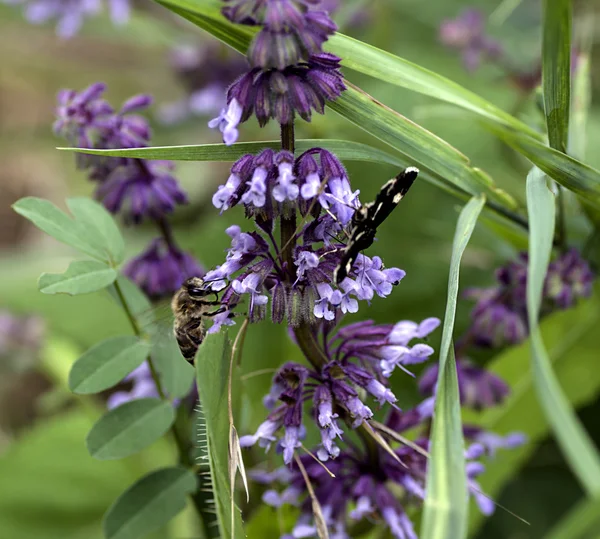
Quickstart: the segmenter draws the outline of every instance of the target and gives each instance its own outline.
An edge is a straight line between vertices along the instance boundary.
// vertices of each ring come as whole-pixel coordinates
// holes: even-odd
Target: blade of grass
[[[448,284],[448,293],[440,351],[439,368],[434,416],[430,443],[431,455],[427,471],[425,503],[421,525],[423,539],[460,539],[466,537],[468,517],[468,499],[459,391],[452,339],[459,285],[460,261],[485,202],[485,198],[480,196],[470,200],[460,213],[453,243]]]
[[[554,196],[548,187],[545,175],[538,169],[534,167],[527,177],[527,202],[530,225],[529,258],[527,277],[527,303],[533,376],[538,397],[547,419],[570,467],[588,494],[593,495],[600,493],[600,460],[593,443],[584,429],[566,397],[552,369],[550,361],[541,336],[538,317],[541,304],[545,278],[550,258],[555,220],[555,203]]]
[[[568,130],[570,106],[570,69],[571,47],[572,0],[543,0],[543,35],[542,58],[542,82],[545,113],[550,147],[565,153],[567,149]]]

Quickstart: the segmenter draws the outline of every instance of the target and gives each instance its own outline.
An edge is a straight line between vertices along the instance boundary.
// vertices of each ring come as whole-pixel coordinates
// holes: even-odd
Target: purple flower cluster
[[[162,238],[153,241],[146,251],[131,261],[123,270],[131,278],[152,298],[172,295],[188,277],[203,275],[203,270],[190,256],[179,249],[172,236],[166,217],[179,205],[187,203],[187,196],[171,173],[174,167],[170,161],[150,161],[138,159],[77,154],[77,165],[87,171],[89,179],[96,183],[96,196],[111,213],[121,215],[126,223],[138,224],[147,219],[155,221],[163,234]],[[106,87],[103,83],[96,83],[81,92],[66,90],[59,92],[54,132],[63,137],[75,147],[102,149],[146,147],[152,135],[147,119],[135,113],[148,107],[152,101],[150,96],[138,95],[128,99],[117,112],[103,97]]]
[[[395,367],[405,370],[410,365],[425,362],[434,350],[423,342],[410,345],[411,340],[426,338],[439,324],[439,320],[430,317],[419,324],[405,320],[394,325],[375,325],[371,322],[359,322],[334,331],[331,324],[324,323],[314,333],[314,340],[320,344],[327,361],[319,371],[291,363],[286,364],[275,374],[271,390],[264,401],[271,413],[254,435],[241,437],[242,446],[257,444],[267,448],[274,443],[287,465],[272,472],[253,470],[250,475],[254,480],[269,486],[262,500],[275,508],[286,504],[298,507],[301,513],[292,531],[281,539],[318,536],[307,486],[293,454],[306,434],[303,405],[310,403],[310,416],[321,433],[321,443],[308,454],[298,456],[308,476],[331,536],[341,538],[349,537],[348,528],[364,520],[385,525],[393,537],[400,539],[417,538],[406,510],[419,508],[425,496],[430,424],[433,415],[437,364],[426,370],[418,384],[425,398],[418,406],[402,411],[395,404],[396,398],[385,383]],[[474,425],[464,425],[464,436],[469,445],[465,453],[468,489],[483,514],[488,515],[494,511],[494,503],[482,492],[476,478],[485,471],[483,457],[494,458],[498,449],[514,449],[526,442],[524,434],[514,432],[503,436]],[[500,404],[508,394],[508,387],[500,378],[465,361],[459,361],[457,367],[462,405],[479,410]],[[391,405],[385,424],[392,432],[411,436],[414,445],[402,445],[384,430],[378,431],[393,450],[394,456],[380,446],[375,446],[376,455],[353,444],[337,445],[344,435],[344,422],[356,428],[374,415],[365,402],[367,394],[381,405],[387,402]]]
[[[238,138],[237,126],[254,114],[262,127],[272,118],[284,125],[292,124],[295,114],[309,122],[313,111],[323,114],[326,101],[336,100],[345,88],[340,69],[340,58],[322,51],[323,44],[337,29],[326,11],[317,9],[314,2],[306,0],[225,0],[224,15],[233,23],[260,26],[261,30],[255,36],[247,52],[251,69],[235,81],[227,92],[227,106],[208,126],[220,128],[225,144],[233,144]]]
[[[400,539],[416,539],[417,535],[407,514],[408,508],[419,508],[424,499],[429,445],[428,430],[433,410],[432,401],[428,399],[414,408],[403,411],[393,408],[386,422],[387,427],[398,433],[419,430],[413,446],[401,445],[393,449],[394,457],[378,446],[375,458],[352,445],[336,453],[334,460],[328,460],[324,466],[307,454],[299,457],[311,484],[332,537],[349,538],[348,528],[364,520],[385,525],[393,537]],[[300,515],[291,533],[283,535],[282,539],[318,536],[312,512],[312,504],[305,481],[296,462],[292,462],[289,467],[280,468],[273,472],[253,471],[250,476],[256,481],[271,486],[263,495],[263,501],[276,508],[286,504],[299,507]],[[483,514],[488,515],[494,511],[493,502],[482,493],[476,478],[486,470],[481,459],[486,456],[493,457],[497,449],[518,447],[525,441],[521,435],[514,433],[504,437],[474,427],[465,430],[465,437],[471,443],[465,452],[468,489]],[[382,432],[390,444],[396,445],[395,441]]]
[[[334,320],[336,313],[357,313],[360,301],[370,302],[376,295],[386,298],[406,273],[398,268],[385,268],[381,259],[360,254],[349,274],[338,286],[334,284],[333,273],[339,264],[344,246],[335,236],[346,230],[354,212],[360,205],[357,191],[352,191],[345,169],[336,157],[325,149],[313,148],[296,158],[289,152],[266,149],[256,156],[246,154],[234,164],[227,182],[219,187],[213,198],[213,203],[221,212],[239,204],[245,207],[246,215],[255,218],[262,232],[243,233],[236,225],[228,229],[232,242],[224,263],[206,274],[205,282],[214,291],[226,290],[221,301],[224,305],[237,304],[244,294],[249,298],[249,316],[252,322],[264,319],[270,295],[272,321],[282,322],[284,318],[294,327],[305,321],[313,324],[317,319]],[[284,245],[278,245],[272,234],[275,218],[295,215],[296,211],[307,220],[291,238],[293,250],[292,268],[280,258]],[[293,283],[287,278],[293,273]]]
[[[96,16],[103,8],[103,0],[3,0],[6,4],[23,5],[25,18],[32,24],[42,24],[52,20],[57,20],[56,32],[59,37],[67,39],[77,34],[86,18]],[[130,6],[128,0],[108,0],[108,6],[112,22],[118,25],[125,24],[129,19]]]
[[[303,417],[303,407],[306,402],[312,402],[311,416],[321,434],[321,443],[316,453],[322,461],[338,457],[341,451],[334,440],[343,438],[342,417],[350,422],[354,429],[373,416],[371,408],[366,404],[364,395],[368,395],[380,405],[387,403],[394,405],[397,399],[387,385],[387,379],[396,368],[406,371],[408,366],[426,361],[434,351],[429,345],[422,343],[408,344],[415,339],[423,339],[439,326],[439,319],[429,318],[418,324],[407,320],[393,325],[375,325],[369,321],[351,324],[334,331],[332,325],[325,322],[313,327],[314,341],[321,343],[324,362],[320,369],[311,368],[295,363],[286,363],[275,374],[272,387],[263,404],[270,410],[267,420],[260,425],[254,435],[243,436],[240,441],[243,448],[257,443],[266,448],[275,442],[286,464],[292,463],[294,453],[307,432]],[[283,434],[278,441],[276,435],[281,429]]]
[[[441,24],[439,34],[441,42],[445,45],[460,51],[466,69],[473,71],[478,68],[484,58],[495,60],[502,54],[502,47],[497,41],[485,34],[485,22],[483,14],[475,9],[465,9],[457,18],[445,21]]]
[[[528,336],[527,308],[526,303],[527,268],[528,259],[526,253],[520,253],[516,260],[508,263],[496,271],[497,286],[489,288],[467,290],[466,297],[477,301],[471,314],[472,324],[464,340],[477,346],[489,348],[496,348],[521,342]],[[588,264],[580,255],[576,249],[572,248],[559,256],[550,263],[544,283],[541,315],[547,315],[554,311],[572,307],[580,298],[590,297],[594,276]]]
[[[158,113],[158,120],[165,124],[174,124],[185,120],[189,117],[211,115],[219,112],[225,101],[225,94],[232,80],[248,69],[247,61],[235,53],[230,51],[220,44],[212,42],[207,42],[196,46],[188,45],[180,45],[173,50],[170,57],[170,64],[177,78],[183,86],[186,93],[185,97],[178,101],[162,105]]]

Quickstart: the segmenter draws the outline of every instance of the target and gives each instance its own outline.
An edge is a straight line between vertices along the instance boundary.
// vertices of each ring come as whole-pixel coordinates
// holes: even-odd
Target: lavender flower
[[[147,249],[142,253],[128,262],[122,271],[134,282],[151,298],[162,298],[170,296],[179,289],[185,280],[191,277],[204,275],[204,271],[192,256],[180,250],[174,245],[169,245],[164,238],[157,238],[152,241]]]
[[[25,17],[31,24],[42,24],[52,20],[57,20],[56,34],[60,37],[66,39],[70,38],[77,34],[86,18],[93,17],[101,11],[103,4],[101,0],[4,0],[5,3],[16,5],[23,5]],[[128,21],[130,8],[128,0],[109,0],[108,6],[112,22],[120,26]]]
[[[284,463],[289,464],[306,431],[303,408],[305,403],[312,401],[311,416],[320,432],[322,441],[316,452],[321,460],[339,457],[340,449],[335,442],[343,436],[340,415],[352,421],[352,427],[356,428],[373,416],[372,408],[366,404],[364,395],[368,395],[380,406],[388,403],[394,406],[397,399],[388,387],[382,368],[382,357],[386,357],[388,349],[402,345],[408,350],[407,344],[411,339],[424,337],[439,325],[438,319],[427,319],[420,324],[401,322],[395,325],[375,325],[371,322],[361,322],[343,327],[333,333],[330,324],[323,323],[312,329],[314,341],[322,343],[323,365],[319,368],[310,368],[294,363],[286,363],[274,376],[271,390],[264,403],[271,411],[266,421],[262,423],[254,435],[243,436],[240,441],[243,447],[256,444],[266,447],[277,441],[277,449],[283,452]],[[395,359],[399,363],[411,363],[409,352],[405,358]],[[433,350],[429,348],[429,354],[421,354],[420,361],[426,360]],[[278,438],[277,433],[283,429],[283,434]]]
[[[335,237],[350,223],[354,211],[359,207],[358,192],[352,191],[345,169],[334,155],[320,148],[312,148],[295,159],[290,152],[266,149],[256,156],[244,155],[233,165],[227,182],[219,186],[213,197],[213,203],[221,212],[240,204],[245,206],[246,215],[255,217],[266,237],[256,233],[242,235],[239,228],[227,230],[233,241],[224,264],[206,274],[205,281],[213,291],[230,290],[222,302],[227,307],[226,298],[238,302],[243,295],[250,299],[249,314],[251,320],[261,320],[264,316],[266,303],[272,298],[271,307],[272,320],[282,322],[286,310],[288,322],[296,326],[304,320],[314,322],[318,319],[333,320],[338,312],[353,313],[358,311],[360,300],[369,302],[376,296],[387,297],[404,276],[405,272],[397,268],[384,268],[382,258],[359,255],[347,278],[338,286],[334,284],[333,273],[341,258],[343,246]],[[289,270],[280,259],[282,246],[276,244],[271,232],[274,220],[278,217],[292,214],[297,211],[311,220],[294,235],[293,266],[294,282],[286,282]]]
[[[302,455],[300,459],[306,471],[332,537],[348,537],[348,527],[361,521],[380,522],[388,528],[392,536],[400,539],[417,538],[416,534],[406,511],[420,506],[425,496],[425,482],[427,467],[427,457],[412,447],[402,445],[394,450],[395,458],[379,447],[377,458],[371,460],[367,453],[360,452],[354,445],[338,452],[334,460],[328,460],[325,469],[308,455]],[[290,535],[283,537],[317,537],[317,531],[313,520],[311,503],[303,477],[296,463],[292,462],[290,467],[282,468],[269,473],[255,471],[251,475],[253,479],[270,486],[263,496],[264,502],[275,507],[289,504],[300,508],[300,515]],[[473,443],[465,452],[469,492],[485,515],[493,513],[494,505],[481,491],[476,479],[486,468],[480,459],[487,453],[483,443]],[[430,405],[422,405],[404,412],[394,409],[387,420],[387,426],[399,432],[420,428],[426,432],[432,409]],[[515,435],[510,435],[502,442],[494,444],[494,448],[519,446],[522,441]],[[423,434],[418,436],[414,443],[425,451],[429,449],[429,439]],[[485,434],[480,430],[472,434],[483,439]]]
[[[168,173],[175,168],[173,163],[168,161],[150,161],[130,159],[124,165],[116,168],[97,189],[96,197],[101,200],[106,208],[113,214],[121,214],[127,223],[139,223],[146,218],[159,220],[165,215],[173,212],[177,204],[187,204],[187,195],[181,189],[176,179]]]
[[[96,195],[110,212],[122,214],[126,222],[138,223],[145,219],[161,220],[165,215],[173,212],[178,204],[187,204],[187,196],[180,188],[175,178],[169,173],[175,167],[170,161],[148,161],[139,159],[106,157],[77,154],[79,168],[87,170],[90,179],[98,183]],[[64,90],[59,93],[54,126],[55,133],[62,136],[77,147],[106,149],[144,147],[149,143],[151,132],[147,119],[134,113],[148,107],[153,100],[147,95],[137,95],[127,100],[117,113],[102,97],[106,87],[103,83],[96,83],[79,93],[72,90]]]
[[[284,125],[291,124],[296,114],[309,122],[313,111],[323,114],[325,102],[337,99],[345,87],[339,68],[341,59],[322,50],[322,44],[336,31],[336,26],[325,11],[314,9],[314,2],[302,0],[282,0],[275,2],[264,2],[256,0],[226,0],[226,6],[222,11],[229,20],[236,23],[262,26],[249,46],[248,55],[251,69],[236,80],[227,92],[227,105],[216,118],[209,123],[209,127],[219,127],[226,145],[234,144],[238,136],[237,126],[254,114],[262,127],[272,118]]]
[[[471,314],[472,324],[467,335],[463,339],[478,346],[495,348],[520,342],[528,336],[527,308],[526,303],[527,268],[527,253],[522,253],[515,259],[496,271],[497,286],[485,289],[468,289],[465,296],[478,301]],[[588,264],[575,249],[571,249],[550,263],[544,284],[541,315],[545,316],[558,309],[570,308],[581,298],[590,297],[594,276]]]
[[[501,45],[495,40],[485,34],[485,26],[484,17],[482,13],[474,9],[466,9],[455,19],[444,21],[440,27],[440,39],[443,44],[449,47],[457,49],[461,52],[464,65],[470,71],[474,71],[481,63],[484,58],[492,59],[496,59],[501,55],[502,51]]]
[[[158,113],[158,118],[162,123],[171,124],[180,122],[191,116],[203,116],[217,113],[222,107],[225,102],[225,93],[233,78],[237,77],[247,69],[247,61],[235,53],[230,52],[220,44],[208,42],[196,46],[182,45],[175,47],[170,56],[170,64],[177,78],[183,86],[186,93],[185,97],[179,101],[163,104]]]

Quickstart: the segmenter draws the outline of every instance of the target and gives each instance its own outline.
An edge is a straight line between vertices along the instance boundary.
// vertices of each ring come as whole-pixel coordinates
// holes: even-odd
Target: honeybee
[[[211,307],[220,305],[218,298],[212,302],[206,298],[212,294],[217,297],[216,293],[205,288],[205,281],[199,277],[191,277],[184,282],[182,286],[174,295],[171,302],[171,307],[174,317],[173,332],[183,356],[188,361],[193,364],[196,353],[206,334],[205,318],[225,312],[226,308],[222,307],[210,311]]]

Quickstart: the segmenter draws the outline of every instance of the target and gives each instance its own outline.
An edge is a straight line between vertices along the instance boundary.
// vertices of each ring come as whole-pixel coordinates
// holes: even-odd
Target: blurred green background
[[[87,22],[79,36],[64,42],[56,37],[52,26],[30,26],[18,7],[0,6],[0,308],[17,314],[38,316],[45,329],[38,348],[23,346],[0,358],[0,539],[72,539],[101,537],[100,523],[103,512],[126,487],[149,470],[174,461],[175,451],[164,439],[136,457],[116,462],[98,462],[88,456],[84,443],[86,433],[105,408],[101,399],[71,396],[65,383],[69,365],[87,348],[104,337],[131,332],[122,314],[103,293],[74,297],[41,295],[36,284],[39,273],[64,271],[75,253],[39,232],[9,209],[12,203],[24,195],[46,196],[62,208],[67,195],[92,193],[92,185],[75,169],[72,155],[54,150],[63,143],[51,134],[55,95],[61,87],[80,89],[98,80],[108,83],[108,98],[115,107],[133,93],[148,92],[156,97],[153,110],[184,95],[168,62],[169,50],[180,42],[196,43],[212,39],[148,0],[136,0],[133,18],[126,27],[115,29],[105,15]],[[475,6],[491,16],[488,31],[504,43],[516,71],[534,71],[540,56],[540,1],[513,2],[440,0],[347,1],[339,15],[344,32],[442,74],[530,122],[538,122],[534,95],[524,95],[497,66],[485,65],[473,75],[466,72],[457,54],[438,43],[437,28],[442,19],[456,17],[464,7]],[[535,400],[531,383],[528,349],[526,345],[499,354],[475,358],[505,376],[515,392],[504,407],[470,418],[502,433],[522,429],[531,439],[523,449],[498,454],[481,483],[494,499],[531,523],[529,527],[501,509],[484,524],[472,507],[473,537],[526,539],[542,537],[582,497],[582,491],[564,463]],[[385,301],[377,298],[356,316],[387,322],[443,315],[451,243],[460,202],[425,182],[418,182],[403,205],[382,227],[371,253],[383,256],[387,265],[403,267],[408,274],[393,295]],[[430,99],[345,70],[345,76],[388,105],[455,145],[499,184],[523,203],[527,163],[487,133],[474,117]],[[600,368],[599,304],[596,296],[573,311],[556,315],[543,322],[545,339],[561,383],[593,438],[600,443]],[[176,175],[190,195],[190,204],[172,218],[178,240],[208,268],[220,263],[229,242],[223,231],[231,223],[245,224],[241,208],[221,216],[209,203],[213,190],[228,177],[228,164],[179,163]],[[525,235],[509,243],[481,221],[463,260],[462,286],[493,284],[493,268],[515,254],[519,240],[524,247]],[[297,355],[283,328],[266,323],[251,327],[245,344],[243,370],[247,374],[281,364]],[[155,145],[218,142],[218,134],[205,128],[209,116],[166,127],[153,120]],[[341,138],[379,144],[330,112],[298,127],[298,137]],[[238,433],[250,432],[265,418],[260,399],[271,383],[269,374],[247,377]],[[588,121],[588,163],[600,169],[600,63],[597,42],[592,51],[592,106]],[[387,165],[347,163],[352,181],[367,201],[395,171]],[[192,515],[185,513],[155,537],[193,538]],[[129,254],[137,254],[155,233],[149,226],[125,230]],[[251,524],[249,537],[276,537],[278,532],[264,507]],[[415,403],[418,397],[413,379],[396,375],[395,390],[401,406]],[[241,128],[241,141],[277,138],[274,124],[260,131],[250,122]],[[571,242],[581,248],[587,225],[574,211],[568,219]],[[466,328],[471,305],[459,301],[457,335]],[[591,5],[576,1],[576,16]],[[266,457],[252,452],[247,466]]]

